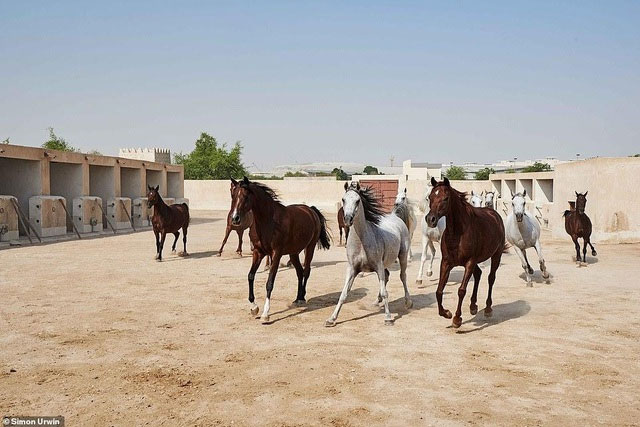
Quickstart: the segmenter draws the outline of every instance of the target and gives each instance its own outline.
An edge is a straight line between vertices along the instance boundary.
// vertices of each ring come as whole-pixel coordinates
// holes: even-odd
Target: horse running
[[[439,242],[442,234],[446,226],[446,218],[443,217],[438,220],[436,227],[429,227],[426,221],[426,214],[428,213],[429,205],[428,203],[430,194],[433,187],[428,184],[424,197],[419,206],[422,213],[421,225],[422,237],[422,253],[420,266],[416,280],[416,284],[422,284],[422,281],[424,265],[427,259],[427,249],[431,249],[431,258],[427,271],[427,275],[429,278],[433,274],[432,270],[436,252],[434,242]]]
[[[592,229],[592,224],[585,212],[587,199],[586,198],[588,191],[583,194],[575,192],[576,195],[575,210],[565,210],[563,215],[565,219],[565,230],[571,237],[574,243],[576,250],[576,262],[579,263],[582,261],[586,264],[586,258],[587,244],[591,247],[593,257],[597,256],[597,253],[590,240]],[[580,258],[580,246],[577,238],[583,238],[583,259]]]
[[[250,312],[254,315],[258,315],[259,307],[255,304],[254,285],[255,274],[263,258],[271,254],[272,260],[266,287],[266,298],[261,319],[262,323],[269,323],[270,300],[281,257],[288,254],[297,274],[298,280],[298,290],[294,305],[305,305],[306,286],[310,273],[310,266],[316,246],[325,249],[330,248],[330,239],[326,225],[326,219],[316,207],[300,204],[285,206],[279,201],[275,191],[263,184],[249,181],[245,176],[239,187],[232,208],[232,224],[239,224],[249,212],[253,212],[256,239],[253,243],[253,261],[248,276]],[[304,268],[300,261],[299,253],[305,251]]]
[[[414,203],[410,201],[407,195],[407,188],[399,192],[394,203],[394,210],[397,216],[400,217],[408,228],[409,234],[409,246],[408,261],[411,262],[412,258],[411,244],[417,223],[414,210]]]
[[[466,293],[466,287],[472,274],[474,278],[474,286],[471,298],[470,311],[472,315],[477,313],[477,294],[479,282],[482,272],[477,264],[491,258],[491,269],[488,279],[489,287],[484,314],[489,317],[492,313],[492,289],[503,252],[506,248],[504,224],[501,217],[496,211],[486,208],[474,208],[466,201],[465,194],[452,188],[447,177],[441,183],[432,178],[433,189],[429,197],[430,203],[430,211],[426,218],[427,224],[432,227],[436,226],[439,219],[446,216],[447,224],[441,239],[442,256],[439,283],[436,293],[439,315],[449,319],[453,317],[451,312],[443,307],[442,302],[444,288],[448,280],[451,269],[456,266],[464,266],[465,270],[461,284],[458,290],[458,306],[452,322],[453,327],[458,328],[462,324],[461,311],[462,303]]]
[[[470,204],[474,207],[483,207],[484,203],[483,197],[483,193],[479,194],[481,195],[476,194],[473,190],[471,191]]]
[[[380,202],[374,196],[370,188],[361,188],[359,183],[352,183],[349,187],[345,182],[345,192],[343,199],[345,223],[351,227],[351,236],[347,241],[346,248],[348,261],[345,284],[333,313],[325,323],[327,327],[335,326],[337,317],[357,275],[361,272],[376,272],[380,283],[380,289],[376,303],[384,302],[385,316],[385,325],[393,325],[393,320],[389,310],[388,295],[386,287],[389,277],[389,268],[398,258],[400,266],[400,277],[403,284],[405,295],[405,306],[408,310],[413,305],[406,282],[406,272],[409,247],[409,232],[404,222],[393,212],[386,215],[382,212]]]
[[[493,209],[495,209],[495,200],[496,192],[494,191],[492,192],[486,192],[484,197],[484,203],[485,207],[489,207]]]
[[[232,224],[232,210],[230,207],[227,217],[227,224],[223,241],[219,250],[217,256],[221,256],[226,243],[231,231],[235,230],[238,236],[238,246],[235,252],[242,257],[242,247],[244,231],[252,226],[253,222],[253,214],[250,212],[246,215],[238,225]],[[233,205],[234,192],[235,192],[239,184],[235,179],[231,178],[230,191]]]
[[[161,262],[162,258],[162,251],[167,233],[173,233],[175,237],[172,247],[172,252],[175,252],[177,241],[179,237],[181,227],[183,234],[183,244],[184,250],[178,255],[183,256],[188,256],[186,245],[187,239],[187,231],[190,220],[189,209],[187,203],[168,205],[165,203],[158,192],[159,186],[154,187],[148,186],[147,200],[148,208],[153,207],[152,225],[155,236],[157,253],[155,259]]]
[[[344,210],[342,206],[341,206],[338,211],[337,216],[337,220],[339,228],[340,237],[339,246],[342,246],[343,229],[344,230],[345,240],[345,247],[349,234],[349,227],[345,224],[344,217]]]
[[[540,241],[540,227],[537,220],[531,216],[529,212],[525,210],[525,203],[526,189],[524,192],[515,194],[512,198],[512,211],[506,219],[505,226],[506,240],[513,246],[516,253],[521,261],[522,267],[525,272],[527,286],[532,286],[531,276],[534,272],[528,261],[526,254],[526,249],[534,247],[538,255],[541,273],[545,280],[549,278],[542,252]]]

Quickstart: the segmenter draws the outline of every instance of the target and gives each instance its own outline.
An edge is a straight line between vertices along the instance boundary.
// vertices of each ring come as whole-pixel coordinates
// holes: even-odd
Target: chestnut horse
[[[337,219],[340,235],[339,247],[340,245],[341,247],[342,243],[343,230],[344,228],[345,240],[345,247],[349,234],[349,228],[350,227],[345,224],[344,215],[344,208],[341,206],[338,211],[337,215]]]
[[[187,237],[187,230],[190,220],[189,209],[187,203],[167,205],[162,199],[158,191],[160,186],[153,187],[148,186],[147,200],[148,208],[153,207],[152,225],[156,240],[157,253],[155,259],[161,262],[162,258],[162,251],[167,233],[173,233],[175,237],[172,247],[172,252],[175,252],[176,244],[180,234],[180,230],[182,227],[184,251],[178,255],[183,256],[188,256],[186,247]]]
[[[482,272],[477,264],[491,258],[491,268],[488,278],[489,288],[484,313],[488,318],[492,313],[492,290],[496,274],[503,253],[506,249],[504,224],[501,217],[495,210],[485,207],[475,208],[466,201],[465,194],[452,188],[447,177],[441,183],[432,178],[431,183],[433,188],[429,197],[430,211],[425,220],[429,227],[436,227],[439,219],[446,216],[446,227],[441,238],[441,246],[442,256],[439,283],[436,293],[439,315],[449,319],[453,317],[451,312],[443,308],[442,301],[444,288],[448,280],[451,269],[456,266],[464,266],[465,270],[461,284],[458,290],[458,306],[452,322],[453,327],[458,328],[462,324],[461,311],[462,303],[466,293],[466,288],[471,276],[474,275],[474,286],[471,298],[470,311],[474,316],[478,309],[476,303],[479,282]]]
[[[288,254],[298,276],[298,290],[294,305],[305,305],[306,286],[310,273],[310,266],[316,246],[325,249],[330,248],[330,239],[326,225],[326,219],[316,207],[299,204],[285,206],[279,201],[276,193],[264,184],[249,181],[245,176],[239,185],[232,209],[232,224],[239,224],[249,212],[253,212],[256,239],[253,243],[253,262],[248,275],[250,312],[256,316],[260,308],[255,304],[254,285],[255,274],[264,256],[271,255],[272,260],[266,287],[266,298],[261,319],[262,323],[269,323],[270,300],[281,257]],[[300,261],[299,253],[305,251],[304,268]]]
[[[591,246],[592,256],[596,257],[597,253],[594,247],[590,241],[590,237],[592,230],[592,224],[585,212],[587,199],[586,198],[588,191],[583,194],[575,192],[576,195],[575,210],[565,210],[563,215],[565,219],[565,230],[571,237],[574,243],[576,250],[576,262],[581,263],[580,252],[580,246],[577,238],[583,238],[583,256],[582,261],[586,263],[586,257],[587,245]]]
[[[231,215],[232,217],[232,209],[230,209],[227,218],[227,224],[223,241],[219,250],[217,256],[221,256],[225,245],[231,231],[235,230],[238,236],[238,246],[236,252],[238,255],[242,256],[242,242],[244,231],[248,228],[250,228],[253,223],[253,216],[251,212],[248,213],[238,225],[232,224]],[[233,205],[234,192],[240,183],[231,177],[230,191]]]

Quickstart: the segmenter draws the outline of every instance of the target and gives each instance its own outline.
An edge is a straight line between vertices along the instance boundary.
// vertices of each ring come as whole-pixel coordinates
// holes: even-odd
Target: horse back
[[[321,230],[321,222],[316,213],[309,206],[302,204],[288,205],[282,210],[276,211],[273,218],[275,233],[275,243],[283,254],[298,253],[310,245],[316,243],[320,236]]]
[[[465,265],[470,259],[477,263],[484,261],[504,250],[505,240],[505,231],[502,219],[498,212],[490,208],[471,208],[471,217],[467,225],[461,231],[448,222],[441,239],[443,257],[447,257],[448,261],[454,265]]]
[[[189,206],[183,203],[179,204],[167,205],[167,210],[162,214],[159,209],[154,209],[154,214],[152,220],[154,230],[159,231],[163,231],[169,233],[174,233],[184,227],[188,227],[190,221]]]
[[[585,214],[580,214],[574,210],[569,211],[565,211],[565,229],[568,234],[573,236],[574,235],[579,238],[590,237],[592,230],[592,224],[589,217]]]

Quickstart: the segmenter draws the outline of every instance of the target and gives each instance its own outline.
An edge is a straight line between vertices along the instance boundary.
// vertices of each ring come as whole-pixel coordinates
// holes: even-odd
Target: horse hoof
[[[391,319],[385,319],[384,322],[385,326],[392,326],[394,325],[394,321]]]
[[[189,256],[189,253],[181,251],[181,252],[178,253],[178,256],[181,257],[185,257]]]
[[[259,306],[258,308],[257,306],[252,308],[251,307],[250,312],[252,316],[256,316],[257,315],[259,311]]]
[[[327,327],[332,327],[336,326],[336,321],[334,320],[328,319],[327,321],[326,319],[324,326]]]
[[[533,283],[530,281],[528,281],[526,285],[528,287],[533,287]]]
[[[543,278],[545,279],[549,279],[550,276],[548,272],[546,271],[545,270],[542,274]]]
[[[471,315],[476,315],[478,311],[478,309],[477,304],[476,306],[475,304],[470,306],[470,311]]]
[[[294,306],[299,307],[303,307],[307,305],[306,300],[302,299],[297,299],[291,304]]]
[[[428,271],[427,273],[427,277],[431,277],[433,274],[433,272],[432,271]]]
[[[487,317],[491,317],[493,311],[491,307],[486,307],[484,310],[484,316]]]
[[[405,301],[405,307],[407,310],[412,308],[413,306],[413,301],[410,299],[406,300]]]
[[[597,256],[597,253],[594,249],[592,252],[592,256],[595,256],[593,257]]]
[[[270,316],[265,316],[263,315],[260,319],[261,323],[264,324],[268,324],[270,321]]]
[[[416,280],[416,284],[422,285],[420,284],[422,284],[422,280],[420,279],[421,280]]]
[[[221,257],[222,253],[221,251],[216,254],[217,257]]]
[[[172,254],[175,254],[176,252],[176,250],[174,249],[172,249]]]
[[[458,328],[461,326],[462,322],[462,318],[457,316],[455,317],[454,317],[452,321],[452,325],[454,328]]]
[[[530,275],[533,275],[534,274],[534,270],[531,268],[530,268],[527,270]]]
[[[236,254],[241,257],[242,257],[242,252],[240,251],[236,251]]]
[[[452,314],[449,310],[445,310],[439,314],[442,315],[440,316],[447,318],[447,319],[451,319],[452,318]]]

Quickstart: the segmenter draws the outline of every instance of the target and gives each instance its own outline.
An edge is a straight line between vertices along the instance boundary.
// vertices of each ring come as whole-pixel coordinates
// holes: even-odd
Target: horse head
[[[481,196],[477,194],[472,190],[471,194],[470,203],[472,206],[477,207],[482,207],[483,203],[483,200]]]
[[[586,206],[587,199],[586,198],[588,191],[583,194],[579,193],[577,191],[575,192],[576,196],[576,201],[575,208],[576,206],[576,211],[581,214],[584,214]]]
[[[445,177],[443,181],[437,182],[432,176],[431,180],[432,190],[429,196],[429,203],[430,211],[426,217],[427,226],[434,228],[436,227],[439,219],[445,216],[449,213],[451,204],[452,190],[449,180]]]
[[[407,189],[405,187],[404,190],[399,192],[398,193],[393,206],[398,207],[408,203],[407,193]]]
[[[159,194],[159,185],[155,186],[157,187],[148,186],[147,201],[148,208],[150,208],[158,203],[161,199],[160,195]]]
[[[242,221],[243,217],[251,211],[253,207],[253,194],[250,185],[251,183],[247,177],[245,176],[242,181],[236,181],[232,179],[231,189],[232,195],[232,206],[231,208],[232,212],[231,221],[233,225],[239,225]]]
[[[516,193],[512,198],[512,204],[513,212],[516,218],[517,222],[522,222],[525,214],[525,210],[526,202],[525,198],[526,194],[526,190],[524,190],[523,193]]]
[[[494,202],[495,192],[487,192],[485,195],[485,207],[489,207],[493,208],[494,204]]]
[[[344,216],[344,222],[347,227],[351,227],[352,225],[358,210],[361,204],[360,191],[360,184],[356,181],[357,182],[346,183],[344,184],[345,192],[342,199],[343,208]]]

